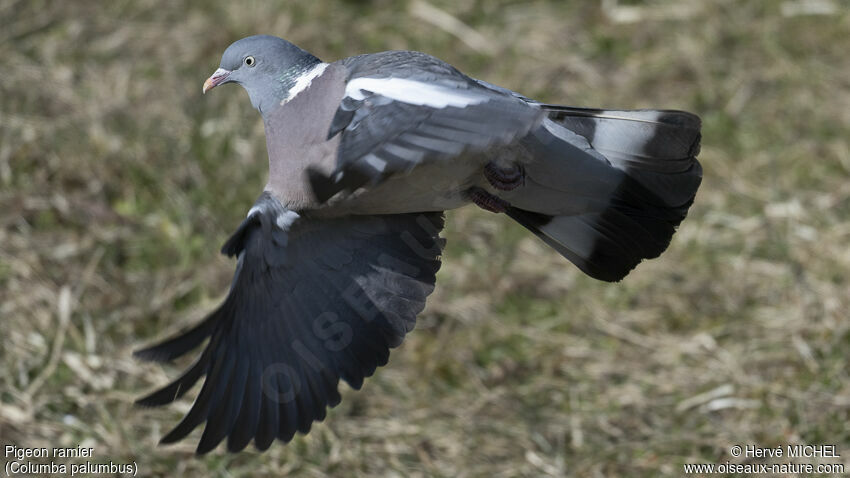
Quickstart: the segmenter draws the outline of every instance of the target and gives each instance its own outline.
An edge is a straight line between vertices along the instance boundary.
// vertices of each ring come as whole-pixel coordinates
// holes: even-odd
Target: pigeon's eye
[[[247,66],[252,67],[255,65],[255,60],[253,56],[247,56],[244,60],[244,62]]]

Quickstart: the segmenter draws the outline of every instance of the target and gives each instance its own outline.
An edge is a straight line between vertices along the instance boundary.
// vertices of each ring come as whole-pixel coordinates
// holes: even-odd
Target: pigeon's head
[[[318,58],[281,38],[267,35],[258,35],[241,39],[231,44],[224,52],[219,68],[204,82],[203,93],[219,85],[232,82],[240,84],[249,94],[253,106],[263,113],[270,111],[288,97],[297,80],[321,62]]]

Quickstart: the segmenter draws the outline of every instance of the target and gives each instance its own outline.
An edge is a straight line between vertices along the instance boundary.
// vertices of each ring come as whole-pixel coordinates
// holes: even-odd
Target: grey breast
[[[266,190],[275,196],[285,207],[296,210],[310,209],[318,206],[305,175],[306,167],[311,166],[329,174],[335,169],[339,137],[327,138],[328,130],[334,114],[344,94],[346,78],[346,70],[341,64],[329,64],[322,74],[313,80],[310,86],[265,116],[264,123],[269,159],[269,179]]]

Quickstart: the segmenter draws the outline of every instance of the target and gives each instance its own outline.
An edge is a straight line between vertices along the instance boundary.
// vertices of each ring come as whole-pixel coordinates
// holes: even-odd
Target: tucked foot
[[[489,161],[484,168],[484,176],[494,188],[505,191],[511,191],[524,183],[525,175],[524,168],[518,164],[513,164],[506,168],[498,165],[493,161]]]
[[[504,213],[512,205],[508,202],[480,188],[474,187],[468,190],[467,194],[471,201],[482,209],[495,213]]]

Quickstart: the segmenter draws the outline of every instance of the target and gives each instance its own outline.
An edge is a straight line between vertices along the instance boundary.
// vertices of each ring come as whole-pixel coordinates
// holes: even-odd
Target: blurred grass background
[[[222,0],[74,2],[54,0],[0,0],[0,444],[27,446],[93,446],[98,461],[137,461],[142,476],[578,476],[679,476],[683,463],[739,461],[727,454],[730,445],[836,444],[850,470],[850,382],[848,378],[850,254],[850,2],[842,0],[743,1],[623,1],[491,0],[238,2]],[[183,364],[165,367],[134,362],[130,350],[198,320],[223,297],[235,265],[216,251],[253,203],[265,182],[267,162],[261,121],[242,90],[228,86],[202,98],[201,85],[231,41],[257,32],[281,35],[326,60],[386,49],[416,49],[439,56],[469,74],[548,102],[618,108],[662,107],[692,110],[704,118],[704,183],[690,214],[662,258],[643,264],[619,285],[592,281],[508,219],[471,208],[449,213],[445,259],[435,292],[415,331],[359,393],[345,388],[343,403],[309,434],[263,454],[192,456],[199,434],[176,446],[156,447],[156,441],[189,409],[189,400],[162,410],[135,409],[133,398],[176,375]]]

